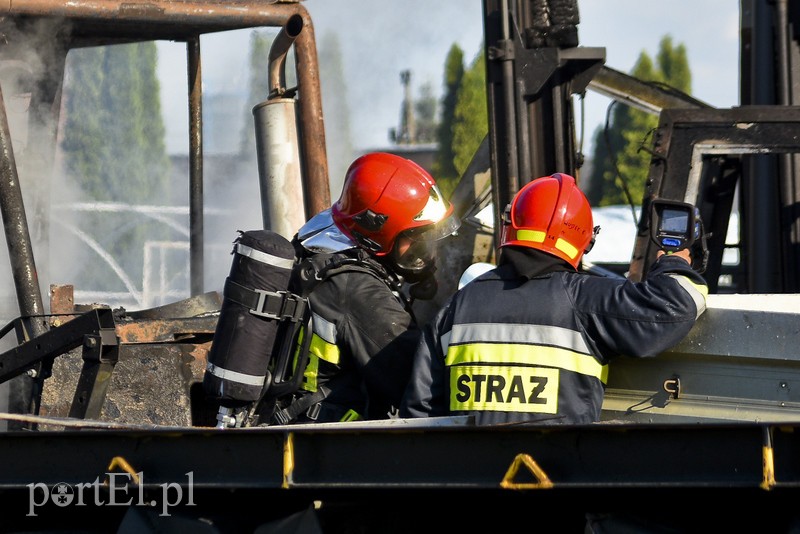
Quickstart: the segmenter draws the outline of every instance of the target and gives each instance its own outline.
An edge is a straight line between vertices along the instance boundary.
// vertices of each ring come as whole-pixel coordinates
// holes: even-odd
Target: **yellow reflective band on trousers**
[[[450,411],[505,411],[554,414],[558,412],[559,369],[536,367],[522,367],[479,365],[450,367]]]
[[[594,357],[558,347],[504,343],[469,343],[469,344],[449,346],[446,355],[446,365],[453,366],[464,364],[489,364],[496,365],[511,364],[527,366],[536,365],[543,365],[560,368],[569,371],[597,378],[605,384],[608,377],[608,366],[600,364]]]

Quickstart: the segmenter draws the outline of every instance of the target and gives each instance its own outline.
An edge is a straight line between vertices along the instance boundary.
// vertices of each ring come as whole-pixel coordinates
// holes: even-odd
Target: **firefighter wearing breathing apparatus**
[[[370,153],[355,160],[348,169],[340,198],[328,209],[311,218],[298,232],[293,240],[300,262],[295,271],[293,283],[296,291],[307,295],[312,320],[309,328],[312,332],[304,374],[299,391],[281,402],[272,418],[272,424],[322,422],[385,418],[398,407],[410,373],[411,359],[420,334],[411,309],[412,298],[431,298],[436,290],[434,274],[436,242],[454,233],[460,224],[452,205],[444,200],[433,178],[413,161],[387,153]]]
[[[659,256],[644,281],[639,283],[579,272],[582,255],[590,250],[599,228],[594,226],[590,205],[572,176],[558,173],[531,181],[516,194],[504,216],[498,266],[458,290],[425,330],[415,356],[412,375],[400,409],[400,417],[425,417],[449,415],[473,415],[478,425],[509,423],[576,424],[599,421],[609,361],[616,356],[653,357],[676,344],[688,333],[705,307],[707,287],[703,278],[691,267],[689,250]]]

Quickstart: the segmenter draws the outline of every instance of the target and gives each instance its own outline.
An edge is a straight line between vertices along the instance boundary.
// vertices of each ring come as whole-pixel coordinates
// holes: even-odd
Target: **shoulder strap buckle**
[[[228,276],[223,291],[223,296],[247,308],[251,314],[261,317],[280,321],[287,320],[294,322],[299,322],[304,318],[307,308],[307,299],[288,291],[270,291],[259,289],[252,289],[237,283]]]
[[[294,322],[301,320],[304,316],[307,302],[307,299],[294,294],[288,291],[282,291],[274,292],[258,289],[253,290],[258,299],[255,305],[249,310],[251,314],[261,317],[278,320],[288,320]]]

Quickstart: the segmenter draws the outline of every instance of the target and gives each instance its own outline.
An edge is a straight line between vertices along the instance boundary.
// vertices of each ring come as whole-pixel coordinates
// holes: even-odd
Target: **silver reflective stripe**
[[[335,324],[312,312],[312,325],[313,333],[324,340],[326,342],[332,345],[337,345],[336,334],[336,328]]]
[[[256,250],[240,243],[236,243],[236,252],[241,255],[248,257],[256,261],[281,268],[287,269],[291,269],[293,265],[294,259],[292,258],[287,259],[278,257],[261,251]]]
[[[699,286],[693,283],[691,280],[684,276],[676,274],[669,274],[669,276],[676,280],[680,284],[683,289],[687,291],[694,301],[697,309],[696,318],[697,318],[706,310],[706,304],[707,286]]]
[[[504,343],[549,345],[559,347],[586,354],[592,354],[580,332],[561,327],[538,325],[516,324],[478,323],[453,325],[451,332],[441,337],[443,350],[447,350],[448,345],[458,345],[468,343]]]
[[[221,379],[246,385],[257,386],[263,386],[267,376],[258,376],[241,373],[225,369],[208,362],[206,371]]]
[[[440,336],[440,340],[443,353],[447,353],[448,348],[450,344],[451,331],[448,330],[448,331],[444,333]]]

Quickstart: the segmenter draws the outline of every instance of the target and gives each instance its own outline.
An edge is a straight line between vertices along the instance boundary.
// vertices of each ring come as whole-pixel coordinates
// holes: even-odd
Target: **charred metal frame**
[[[0,331],[0,339],[8,334],[12,328],[17,332],[19,345],[0,355],[0,384],[35,366],[37,371],[33,377],[40,381],[49,377],[54,359],[58,356],[78,347],[83,346],[82,356],[84,362],[70,413],[70,417],[85,418],[96,418],[100,416],[100,411],[113,368],[118,359],[118,342],[111,308],[92,310],[74,318],[42,334],[31,340],[25,341],[22,319],[15,320]]]
[[[795,293],[800,291],[800,266],[796,263],[798,243],[785,228],[796,223],[788,215],[793,210],[794,200],[781,197],[780,192],[798,189],[796,175],[781,165],[781,155],[800,153],[800,106],[747,106],[733,109],[666,109],[662,111],[659,126],[655,132],[650,171],[642,207],[646,214],[652,199],[661,198],[689,202],[698,206],[709,233],[710,262],[706,275],[711,293],[717,291],[717,279],[722,272],[722,255],[737,182],[741,187],[741,262],[744,273],[736,273],[739,293]],[[642,280],[658,249],[649,239],[649,217],[642,217],[638,229],[629,276],[632,280]],[[758,218],[746,217],[747,213],[759,213]],[[780,242],[781,246],[767,245]]]
[[[300,141],[304,209],[307,219],[330,205],[327,159],[314,29],[307,11],[298,1],[253,0],[230,2],[180,1],[156,0],[140,3],[112,0],[64,2],[49,0],[26,1],[0,3],[0,32],[5,38],[0,50],[0,59],[21,61],[19,42],[24,29],[42,23],[51,25],[54,53],[44,55],[50,63],[43,66],[47,72],[55,73],[59,83],[38,82],[32,90],[30,113],[52,132],[57,132],[64,67],[68,50],[75,48],[156,40],[184,41],[187,47],[189,120],[190,287],[193,296],[202,294],[204,229],[203,224],[202,69],[200,39],[202,34],[257,27],[283,27],[291,23],[299,97],[298,126],[301,130]],[[42,317],[44,310],[12,145],[4,101],[0,92],[0,204],[20,314],[28,318]],[[36,407],[30,404],[36,393],[26,374],[11,382],[10,410],[18,413],[35,412]],[[49,145],[44,142],[37,148],[42,154],[36,164],[47,168],[38,170],[51,174],[56,138],[52,134]],[[32,339],[48,331],[47,321],[31,319],[26,334]],[[273,76],[276,67],[271,64],[264,67]],[[285,54],[286,50],[278,50],[277,55]],[[277,39],[282,47],[285,39]]]
[[[484,30],[485,36],[487,100],[489,115],[489,141],[491,153],[492,192],[495,209],[495,241],[499,242],[502,212],[519,188],[534,178],[556,172],[566,172],[575,175],[579,166],[570,101],[571,94],[582,93],[605,61],[605,49],[580,47],[566,48],[529,46],[521,35],[531,24],[530,2],[509,2],[505,0],[484,0]]]
[[[127,352],[121,350],[127,345],[147,343],[154,344],[174,343],[192,338],[198,343],[209,342],[215,330],[217,317],[209,314],[219,308],[220,302],[215,294],[208,294],[160,307],[126,314],[101,307],[78,313],[73,310],[63,314],[51,314],[37,319],[50,322],[55,325],[44,333],[31,339],[28,333],[28,318],[17,318],[0,330],[0,339],[15,331],[18,345],[0,355],[0,385],[28,371],[28,375],[35,384],[33,404],[38,409],[44,381],[50,377],[55,359],[81,346],[83,363],[68,417],[80,419],[99,419],[115,366],[120,359],[127,357]],[[167,318],[170,313],[179,318]],[[120,323],[115,317],[115,313],[120,316]]]
[[[191,2],[156,0],[141,4],[110,0],[66,2],[47,0],[32,0],[0,6],[0,30],[14,35],[18,28],[38,21],[65,22],[69,29],[53,36],[61,42],[64,56],[57,58],[60,64],[48,66],[63,74],[63,62],[67,51],[72,48],[154,40],[182,41],[187,43],[190,135],[190,171],[191,275],[193,296],[201,293],[203,232],[202,223],[202,111],[200,38],[201,34],[256,27],[282,27],[294,17],[303,17],[302,30],[294,41],[298,85],[300,89],[299,126],[302,131],[301,144],[304,184],[305,213],[308,218],[330,205],[327,160],[314,31],[310,17],[299,1],[275,2],[271,0],[226,2]],[[7,129],[0,129],[0,185],[0,199],[13,266],[20,267],[15,274],[21,315],[41,314],[41,296],[35,303],[29,295],[39,295],[39,289],[33,281],[36,270],[30,248],[21,196],[10,184],[19,184]],[[32,108],[56,110],[61,87],[46,87],[34,91]],[[9,53],[7,44],[0,52],[4,56]],[[58,122],[56,115],[47,123],[53,125]],[[0,108],[3,117],[5,109],[4,103]]]

